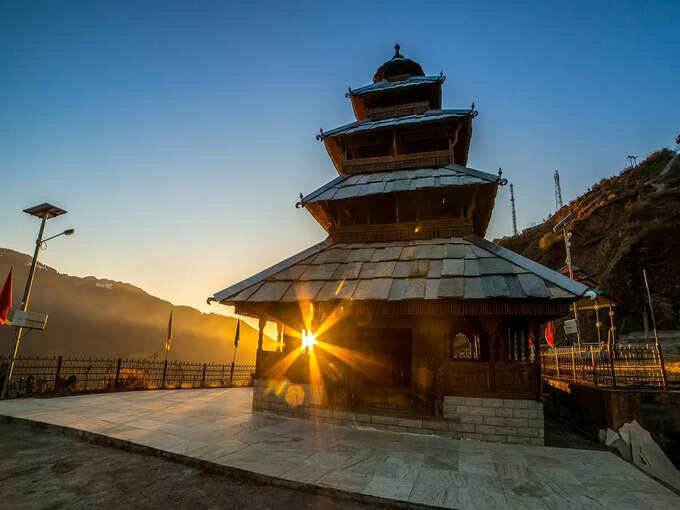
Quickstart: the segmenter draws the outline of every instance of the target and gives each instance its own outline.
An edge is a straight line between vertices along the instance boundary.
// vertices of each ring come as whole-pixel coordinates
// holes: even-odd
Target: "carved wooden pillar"
[[[284,341],[283,338],[283,334],[284,326],[282,322],[278,321],[277,322],[277,348],[279,352],[283,352],[283,345]]]
[[[496,382],[495,363],[502,360],[502,350],[501,346],[502,340],[499,332],[502,321],[500,317],[489,317],[484,320],[484,328],[488,337],[488,367],[489,389],[492,393],[496,391]]]
[[[263,349],[263,332],[264,328],[266,325],[266,319],[263,315],[258,318],[258,352],[262,351]]]
[[[534,352],[534,363],[536,374],[536,399],[539,400],[540,398],[542,387],[541,364],[541,325],[539,319],[531,319],[529,323],[530,332],[533,344]]]
[[[258,347],[256,353],[256,378],[260,378],[267,369],[263,365],[264,361],[263,356],[263,330],[266,323],[266,319],[260,315],[258,325],[259,329],[258,334]]]
[[[484,329],[488,337],[487,348],[488,362],[494,362],[501,361],[503,358],[503,341],[500,333],[501,319],[497,317],[491,317],[484,320]]]

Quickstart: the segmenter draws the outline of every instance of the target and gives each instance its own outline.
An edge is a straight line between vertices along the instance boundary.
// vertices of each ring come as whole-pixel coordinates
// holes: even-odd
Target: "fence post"
[[[592,347],[590,350],[592,366],[593,383],[596,388],[597,386],[597,376],[595,360],[594,353],[592,349]]]
[[[661,348],[660,344],[657,337],[657,339],[655,343],[655,347],[657,358],[659,362],[660,372],[662,385],[665,391],[668,391],[668,385],[663,354]],[[656,329],[655,334],[656,336]]]
[[[205,383],[205,379],[207,363],[204,363],[203,365],[201,382],[200,388],[204,387]]]
[[[608,344],[607,349],[608,354],[610,363],[610,367],[613,387],[616,388],[617,384],[616,383],[616,377],[614,367],[613,352],[611,344]]]
[[[576,381],[576,376],[575,357],[574,347],[573,344],[571,348],[572,366],[573,380]]]
[[[62,358],[61,354],[58,358],[56,370],[54,385],[55,385],[55,391],[56,389],[57,383],[60,376],[61,369],[62,365]]]
[[[161,388],[164,389],[165,387],[165,383],[167,367],[167,359],[165,359],[163,369],[162,377],[162,381]]]
[[[119,383],[120,372],[121,364],[122,359],[118,357],[117,364],[115,379],[115,387],[118,387]]]
[[[553,346],[553,351],[555,356],[556,368],[557,377],[558,381],[560,379],[559,360],[559,359],[556,348],[554,347]]]

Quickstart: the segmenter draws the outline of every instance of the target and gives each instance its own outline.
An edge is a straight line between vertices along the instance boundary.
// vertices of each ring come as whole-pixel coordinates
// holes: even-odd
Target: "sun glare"
[[[315,344],[317,344],[316,335],[309,331],[303,329],[302,334],[302,349],[309,352],[312,352]]]

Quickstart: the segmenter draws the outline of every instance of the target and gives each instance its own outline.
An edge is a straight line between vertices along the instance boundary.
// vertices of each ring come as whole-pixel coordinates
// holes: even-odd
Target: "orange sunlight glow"
[[[338,285],[335,292],[335,295],[337,295],[340,291],[344,285],[346,280],[346,279],[343,278]]]
[[[325,389],[322,374],[318,362],[316,353],[310,350],[309,363],[310,385],[310,393],[309,397],[311,405],[323,405],[325,402]]]
[[[303,329],[302,334],[302,347],[303,351],[310,353],[313,351],[314,347],[317,343],[316,334],[314,334],[310,331]]]
[[[333,355],[351,367],[365,373],[369,373],[372,367],[380,367],[381,363],[362,354],[356,351],[346,348],[320,341],[316,344],[321,348]]]
[[[288,370],[303,351],[300,346],[289,353],[268,370],[267,376],[271,379],[277,380],[283,378]]]
[[[378,361],[359,352],[320,340],[320,336],[336,325],[352,305],[351,301],[344,300],[337,304],[327,315],[326,313],[315,331],[311,325],[317,325],[319,321],[314,321],[315,307],[312,302],[300,300],[298,304],[301,313],[303,329],[299,330],[284,324],[288,337],[301,338],[301,345],[287,354],[267,371],[267,377],[276,381],[270,381],[267,393],[274,393],[279,396],[291,407],[296,407],[308,398],[313,405],[322,405],[327,401],[324,379],[317,352],[317,346],[350,367],[366,374],[371,372],[381,365]],[[286,376],[289,369],[303,353],[308,354],[309,380],[309,388],[310,394],[306,396],[302,387],[288,380]],[[342,374],[336,365],[332,362],[327,364],[330,378],[341,378]],[[343,279],[338,285],[336,293],[340,291],[345,283]]]

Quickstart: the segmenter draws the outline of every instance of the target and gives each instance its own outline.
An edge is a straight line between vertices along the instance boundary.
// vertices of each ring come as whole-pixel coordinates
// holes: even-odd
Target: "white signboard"
[[[10,319],[13,326],[21,327],[31,329],[35,329],[44,330],[45,328],[48,316],[45,314],[37,312],[24,312],[20,310],[14,310],[13,316]]]
[[[565,332],[567,335],[572,334],[577,334],[577,330],[576,319],[572,319],[568,320],[564,320],[564,328]]]

